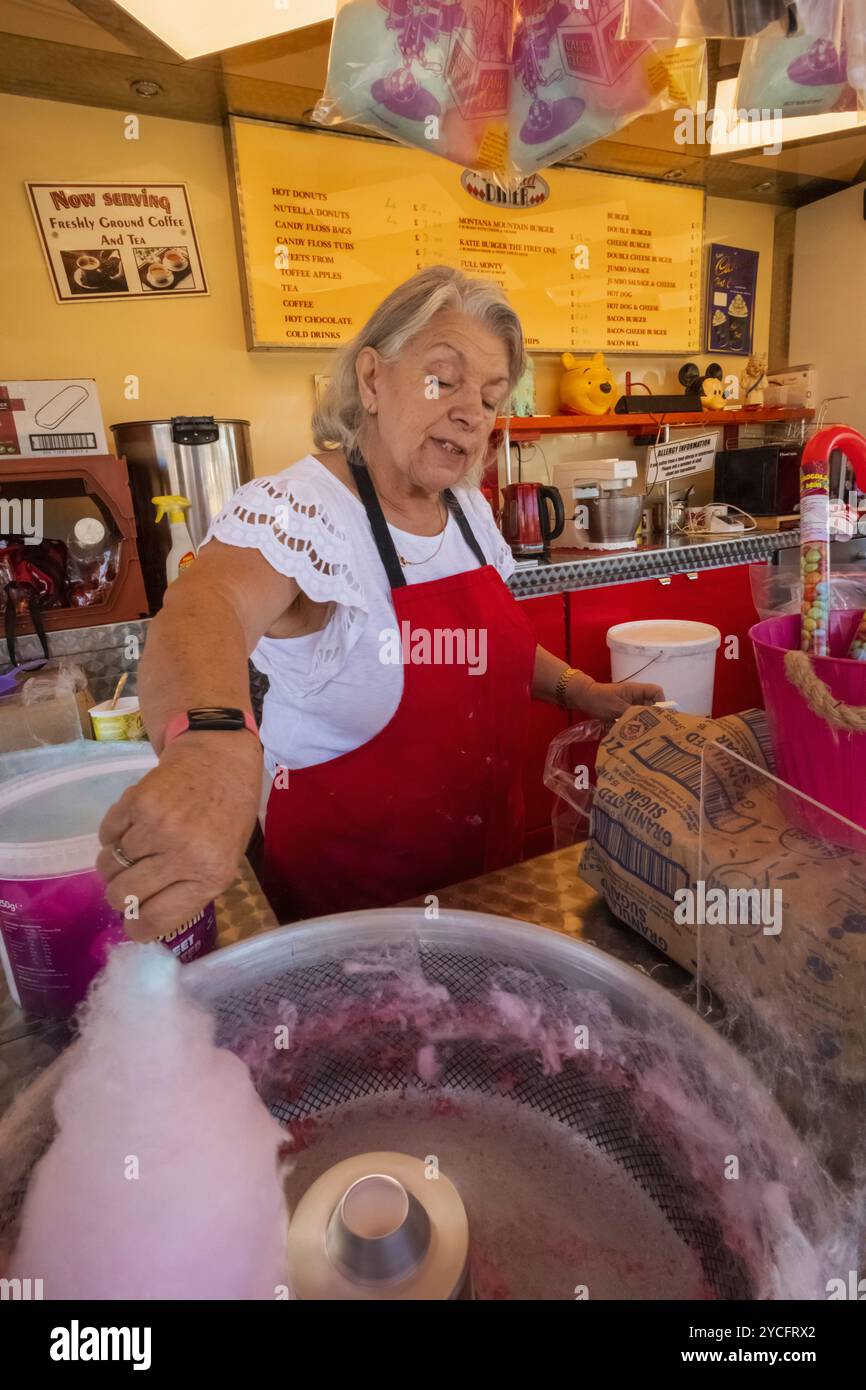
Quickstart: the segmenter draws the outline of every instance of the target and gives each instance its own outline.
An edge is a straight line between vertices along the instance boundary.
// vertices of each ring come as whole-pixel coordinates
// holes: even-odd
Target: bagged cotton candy
[[[706,93],[704,44],[672,48],[644,41],[624,41],[617,38],[624,0],[588,0],[579,9],[563,0],[516,0],[518,19],[514,42],[513,75],[509,112],[509,159],[512,169],[525,176],[617,132],[639,116],[671,106],[694,106]]]
[[[467,5],[445,0],[341,0],[333,30],[326,89],[313,115],[319,124],[356,123],[487,174],[507,189],[541,168],[621,129],[636,117],[669,106],[694,105],[705,94],[704,45],[683,47],[617,39],[625,0],[509,0],[479,0]]]
[[[342,0],[334,22],[325,93],[315,109],[314,119],[322,125],[350,121],[463,164],[501,165],[508,104],[513,0],[480,0],[465,6],[452,0]]]
[[[861,108],[866,106],[866,0],[845,0],[845,11],[848,55],[847,60],[847,80],[857,94]]]
[[[735,103],[739,111],[767,110],[782,117],[809,116],[856,109],[856,97],[847,80],[845,44],[840,53],[830,40],[800,36],[790,39],[763,38],[748,41],[745,47],[739,75]]]
[[[285,1136],[257,1096],[244,1063],[213,1043],[213,1019],[181,992],[179,962],[160,945],[117,946],[88,1000],[81,1038],[55,1099],[56,1138],[33,1172],[23,1211],[19,1240],[7,1275],[42,1279],[45,1299],[271,1299],[284,1295],[286,1212],[277,1152]]]
[[[797,7],[802,30],[796,36],[785,38],[766,36],[750,40],[745,45],[739,73],[735,103],[739,111],[767,110],[782,117],[810,116],[857,109],[857,97],[849,77],[849,34],[854,33],[855,54],[862,55],[863,38],[851,22],[862,22],[863,0],[845,0],[845,10],[834,0],[811,0],[810,4]]]

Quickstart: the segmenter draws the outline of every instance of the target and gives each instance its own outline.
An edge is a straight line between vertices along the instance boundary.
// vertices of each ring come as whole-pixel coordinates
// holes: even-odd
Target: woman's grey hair
[[[327,388],[312,417],[312,431],[316,446],[323,450],[341,447],[348,452],[356,445],[365,414],[360,398],[356,370],[357,357],[363,348],[372,347],[385,359],[393,359],[408,341],[415,337],[440,311],[457,310],[476,317],[503,342],[508,354],[509,395],[527,367],[521,323],[502,290],[491,281],[470,277],[448,266],[433,266],[409,278],[387,296],[356,335],[337,352]]]

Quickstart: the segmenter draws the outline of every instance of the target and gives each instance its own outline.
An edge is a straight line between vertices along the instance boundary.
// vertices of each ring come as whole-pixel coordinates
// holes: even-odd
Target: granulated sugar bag
[[[612,913],[693,974],[700,968],[707,984],[733,1009],[747,1008],[780,1042],[783,1037],[842,1082],[866,1080],[866,836],[826,816],[820,834],[813,831],[807,804],[774,779],[766,716],[759,709],[716,720],[677,712],[644,708],[628,710],[599,746],[589,837],[581,862],[581,876],[605,898]],[[706,743],[721,744],[702,761]]]

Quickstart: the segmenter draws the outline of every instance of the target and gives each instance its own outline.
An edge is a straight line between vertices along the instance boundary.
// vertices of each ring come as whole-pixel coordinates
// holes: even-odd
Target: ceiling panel
[[[97,50],[128,53],[133,51],[120,39],[109,33],[66,0],[0,0],[0,34],[6,33]]]

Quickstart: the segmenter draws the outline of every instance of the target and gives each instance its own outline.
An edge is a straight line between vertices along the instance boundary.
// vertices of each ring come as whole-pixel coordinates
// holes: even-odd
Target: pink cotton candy
[[[178,962],[160,946],[128,945],[117,947],[89,1000],[81,1040],[54,1102],[58,1133],[34,1172],[23,1211],[21,1231],[8,1276],[41,1278],[46,1299],[269,1299],[286,1296],[284,1246],[287,1214],[277,1153],[285,1134],[257,1097],[245,1064],[213,1042],[213,1018],[183,996]]]

